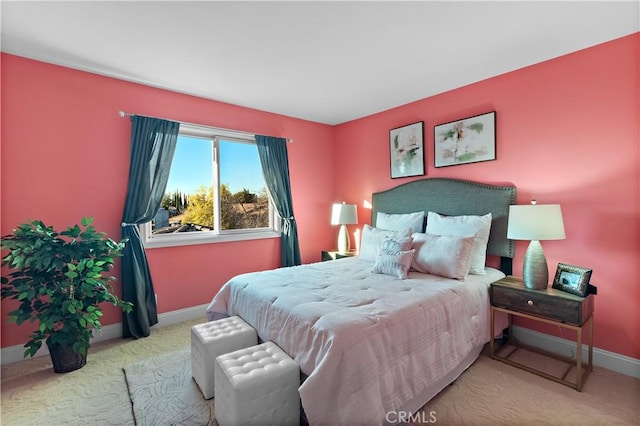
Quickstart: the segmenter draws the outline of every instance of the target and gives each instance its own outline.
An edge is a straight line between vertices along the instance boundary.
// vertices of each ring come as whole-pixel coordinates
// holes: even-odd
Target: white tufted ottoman
[[[219,426],[253,425],[300,425],[300,402],[298,390],[300,383],[299,365],[273,342],[267,342],[262,344],[223,355],[217,357],[215,369],[215,415]]]
[[[214,388],[215,360],[217,356],[240,349],[249,347],[257,344],[257,332],[238,316],[230,317],[192,326],[191,331],[191,361],[192,375],[199,387],[205,399],[211,399],[214,395]]]

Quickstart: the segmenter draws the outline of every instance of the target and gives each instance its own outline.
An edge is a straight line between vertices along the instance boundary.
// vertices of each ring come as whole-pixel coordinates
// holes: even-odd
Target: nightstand
[[[323,261],[334,260],[342,258],[356,256],[357,254],[356,250],[351,250],[347,252],[340,252],[336,250],[333,250],[329,251],[322,251],[321,254],[321,260]]]
[[[495,336],[494,325],[495,312],[503,312],[509,315],[509,345],[505,345],[496,350],[493,337],[490,341],[490,354],[492,358],[498,360],[573,388],[580,392],[587,377],[592,370],[594,294],[590,294],[583,298],[555,289],[533,290],[525,287],[523,281],[519,278],[508,276],[491,284],[490,291],[490,321],[491,337]],[[569,357],[565,357],[517,342],[512,336],[512,316],[526,318],[576,331],[576,351],[575,360]],[[569,366],[561,378],[520,363],[510,358],[520,348],[566,362]],[[582,352],[583,330],[587,326],[588,340],[588,364],[582,364]],[[566,380],[568,374],[574,366],[576,370],[576,383]],[[506,351],[510,346],[512,351]]]

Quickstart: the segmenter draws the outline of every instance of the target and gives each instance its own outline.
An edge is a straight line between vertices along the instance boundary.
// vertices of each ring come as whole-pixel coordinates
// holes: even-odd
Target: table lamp
[[[344,203],[338,204],[333,204],[332,208],[331,225],[340,225],[340,228],[338,236],[338,252],[343,253],[348,252],[350,247],[349,240],[349,236],[346,225],[354,224],[358,224],[357,212],[357,208],[355,204],[348,204]]]
[[[538,205],[534,199],[530,205],[510,205],[507,232],[507,238],[517,240],[529,240],[530,243],[526,252],[523,265],[523,280],[526,287],[532,289],[546,289],[549,279],[547,263],[540,241],[565,239],[565,232],[560,204]]]

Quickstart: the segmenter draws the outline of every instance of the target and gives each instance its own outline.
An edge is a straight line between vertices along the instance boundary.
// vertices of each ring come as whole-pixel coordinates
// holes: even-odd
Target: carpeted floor
[[[640,425],[640,380],[596,367],[587,379],[581,392],[541,377],[481,355],[476,362],[451,385],[429,402],[423,409],[424,413],[434,414],[438,424],[499,425]],[[535,354],[529,354],[529,366],[539,362],[549,363],[548,358],[540,361]],[[562,363],[560,372],[567,368]],[[553,369],[553,365],[547,365],[548,369]]]
[[[126,379],[142,371],[145,364],[151,363],[168,374],[152,373],[165,378],[162,393],[176,396],[175,401],[188,400],[197,389],[188,369],[189,328],[202,320],[184,323],[155,329],[150,337],[137,340],[117,340],[94,345],[90,350],[87,365],[78,371],[61,375],[53,373],[49,356],[26,360],[2,368],[1,425],[131,425],[196,424],[209,414],[214,400],[206,401],[196,392],[203,404],[202,413],[183,421],[170,417],[181,411],[178,404],[172,407],[139,405],[141,411],[135,418]],[[596,367],[587,380],[581,392],[482,356],[455,382],[426,405],[413,419],[415,424],[472,425],[640,425],[640,380]],[[134,384],[131,388],[133,396],[138,392],[153,392]],[[144,378],[136,383],[144,383]]]
[[[124,372],[130,397],[134,419],[137,425],[158,425],[162,424],[204,426],[217,426],[214,411],[215,405],[213,399],[205,400],[195,382],[192,378],[189,347],[177,351],[145,359],[125,367]]]
[[[151,336],[139,340],[121,339],[95,344],[90,348],[86,366],[79,370],[61,375],[53,372],[49,356],[28,359],[8,366],[1,366],[1,424],[13,426],[48,425],[101,425],[135,425],[123,369],[127,365],[155,356],[186,348],[189,344],[191,326],[206,320],[202,319],[153,329]]]

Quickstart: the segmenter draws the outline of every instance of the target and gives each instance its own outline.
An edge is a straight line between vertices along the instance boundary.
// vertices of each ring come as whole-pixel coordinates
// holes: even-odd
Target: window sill
[[[217,234],[205,232],[191,233],[183,235],[160,235],[147,239],[144,243],[145,249],[173,247],[179,246],[230,242],[274,238],[280,238],[281,233],[271,230],[263,230],[259,231],[251,232],[231,233]]]

